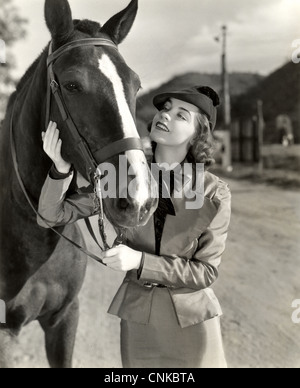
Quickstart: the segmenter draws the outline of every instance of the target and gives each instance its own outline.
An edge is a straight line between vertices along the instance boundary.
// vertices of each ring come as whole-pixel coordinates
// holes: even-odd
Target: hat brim
[[[160,94],[154,97],[153,102],[154,106],[159,110],[161,110],[166,102],[171,98],[174,98],[191,104],[195,106],[199,109],[201,113],[203,113],[207,116],[209,121],[211,125],[211,128],[213,131],[216,125],[217,113],[217,109],[213,105],[211,99],[205,95],[198,92],[192,92],[189,90],[185,91],[179,91],[171,92]]]

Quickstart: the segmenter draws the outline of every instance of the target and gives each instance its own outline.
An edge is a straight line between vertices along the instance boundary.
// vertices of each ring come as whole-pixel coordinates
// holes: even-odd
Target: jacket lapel
[[[198,210],[186,210],[185,207],[184,200],[182,200],[181,209],[179,209],[179,200],[177,200],[177,209],[175,217],[168,215],[167,217],[162,239],[161,250],[162,255],[170,255],[171,252],[178,255],[189,247],[194,240],[199,238],[204,231],[208,228],[218,211],[219,203],[208,198],[204,198],[204,204],[202,208]]]
[[[185,174],[185,182],[183,186],[175,186],[174,194],[171,199],[177,216],[167,215],[161,245],[161,255],[171,256],[174,255],[183,256],[187,251],[208,227],[217,214],[219,207],[219,201],[211,196],[212,188],[215,184],[214,180],[210,178],[210,174],[205,174],[205,182],[194,191],[192,183],[194,180],[192,175]],[[154,217],[152,216],[146,225],[127,231],[128,245],[134,249],[143,251],[155,254],[155,234]],[[201,207],[194,209],[187,209],[187,203],[194,204],[196,198],[201,200]],[[187,193],[188,198],[184,195]]]
[[[198,171],[194,170],[191,174],[185,173],[185,183],[182,189],[176,190],[175,188],[172,198],[172,202],[176,212],[176,216],[167,216],[166,222],[163,235],[161,247],[161,254],[170,256],[170,252],[178,255],[182,252],[186,252],[187,249],[208,227],[217,214],[219,207],[219,201],[213,199],[208,196],[210,189],[209,179],[207,179],[207,174],[203,175],[203,171]],[[196,174],[199,181],[204,178],[201,185],[193,185],[193,182],[196,182]],[[196,209],[189,209],[188,204],[192,205]]]

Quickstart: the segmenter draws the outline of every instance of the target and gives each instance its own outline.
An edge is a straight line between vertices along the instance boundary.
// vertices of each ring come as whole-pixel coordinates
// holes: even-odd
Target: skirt
[[[168,290],[157,288],[154,293],[151,314],[149,324],[145,325],[122,320],[121,325],[121,349],[123,368],[227,368],[222,339],[220,321],[219,317],[214,318],[197,325],[182,329],[179,324],[175,311],[171,297]]]

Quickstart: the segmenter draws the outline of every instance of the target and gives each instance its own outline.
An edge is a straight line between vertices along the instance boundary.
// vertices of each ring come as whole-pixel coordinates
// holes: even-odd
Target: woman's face
[[[197,116],[199,113],[199,109],[195,106],[186,102],[172,98],[166,101],[162,110],[158,112],[153,121],[151,131],[151,140],[158,144],[176,147],[190,144],[196,134]]]

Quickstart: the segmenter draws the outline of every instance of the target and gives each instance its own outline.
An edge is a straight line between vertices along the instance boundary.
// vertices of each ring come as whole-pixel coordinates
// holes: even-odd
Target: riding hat
[[[219,100],[218,96],[216,92],[210,88],[201,86],[194,86],[194,87],[187,89],[179,91],[168,92],[155,96],[153,102],[154,106],[160,111],[163,107],[163,106],[168,99],[173,98],[183,101],[187,102],[194,105],[199,108],[200,112],[204,113],[208,117],[211,127],[212,132],[215,128],[217,119],[217,108],[216,108],[219,104]],[[209,89],[215,94],[216,98],[215,102],[202,91]]]

